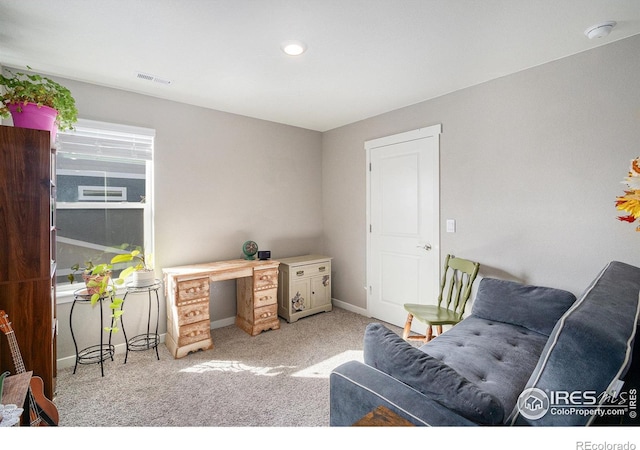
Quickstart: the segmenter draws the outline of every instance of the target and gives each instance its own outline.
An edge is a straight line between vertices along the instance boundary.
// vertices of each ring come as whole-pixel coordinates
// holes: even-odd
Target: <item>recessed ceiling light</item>
[[[281,43],[281,48],[283,52],[290,56],[298,56],[305,52],[307,48],[303,42],[294,40],[289,40]]]
[[[590,39],[601,38],[609,35],[612,30],[616,25],[616,21],[609,21],[597,24],[585,30],[584,34]]]

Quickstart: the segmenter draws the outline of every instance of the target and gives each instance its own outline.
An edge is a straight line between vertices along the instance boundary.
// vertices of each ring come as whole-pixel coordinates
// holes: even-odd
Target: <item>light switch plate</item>
[[[455,233],[456,231],[456,223],[455,219],[447,219],[446,222],[446,231],[449,233]]]

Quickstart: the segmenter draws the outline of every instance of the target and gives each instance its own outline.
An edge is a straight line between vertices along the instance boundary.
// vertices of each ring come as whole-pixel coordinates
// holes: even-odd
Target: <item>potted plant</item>
[[[126,263],[130,263],[127,267],[120,272],[119,279],[115,281],[119,284],[132,275],[131,287],[142,287],[149,286],[155,283],[155,273],[150,263],[151,256],[145,254],[141,247],[138,246],[129,252],[117,255],[112,258],[111,264]],[[126,244],[124,248],[129,247]]]
[[[4,118],[12,116],[15,127],[42,129],[51,131],[51,142],[55,141],[56,130],[65,130],[72,129],[77,119],[77,110],[74,99],[69,89],[46,77],[36,74],[29,74],[20,72],[14,73],[7,69],[8,77],[0,72],[0,86],[4,87],[5,91],[1,96],[2,102],[0,106],[0,116]]]
[[[102,263],[94,265],[92,261],[85,262],[85,267],[81,269],[79,264],[76,264],[71,267],[72,271],[67,277],[72,284],[75,280],[75,274],[80,271],[82,272],[82,277],[85,282],[87,290],[87,295],[91,295],[91,305],[95,305],[99,299],[109,296],[111,297],[110,309],[113,311],[112,316],[112,327],[105,327],[105,331],[113,331],[117,333],[118,329],[115,325],[116,321],[123,313],[121,306],[124,300],[116,296],[116,283],[111,276],[113,268],[111,264]]]

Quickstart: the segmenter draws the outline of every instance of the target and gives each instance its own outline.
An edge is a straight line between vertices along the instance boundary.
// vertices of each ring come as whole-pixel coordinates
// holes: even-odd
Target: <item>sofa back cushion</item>
[[[599,404],[608,407],[619,402],[611,399],[623,390],[620,381],[629,369],[640,309],[640,268],[614,261],[608,264],[579,299],[560,319],[554,328],[535,368],[508,421],[514,424],[573,426],[591,424],[596,417]]]
[[[576,296],[567,291],[554,288],[526,285],[511,281],[488,278],[483,278],[480,282],[472,310],[473,315],[486,319],[521,326],[535,332],[548,336],[559,319],[576,300]]]
[[[399,380],[464,417],[477,423],[486,424],[497,424],[502,423],[505,416],[503,407],[495,397],[483,391],[444,363],[430,356],[406,342],[399,336],[381,324],[376,323],[367,325],[364,340],[364,363],[377,369]]]

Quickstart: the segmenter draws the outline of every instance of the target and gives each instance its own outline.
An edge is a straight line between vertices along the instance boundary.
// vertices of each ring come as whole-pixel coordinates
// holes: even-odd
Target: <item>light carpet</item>
[[[105,361],[105,376],[101,378],[99,365],[80,365],[74,375],[71,367],[58,371],[56,404],[59,412],[61,427],[117,426],[146,427],[204,426],[209,427],[323,427],[329,426],[329,373],[336,366],[351,359],[361,360],[364,331],[367,324],[377,320],[334,307],[333,311],[307,317],[290,324],[280,318],[281,328],[264,332],[254,338],[233,325],[211,331],[215,349],[193,353],[183,358],[174,360],[162,343],[159,362],[153,350],[129,353],[128,361],[124,365],[124,354],[116,354],[114,361]],[[399,328],[385,324],[398,333],[402,332]]]

